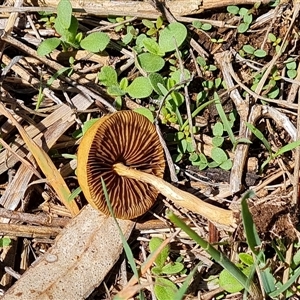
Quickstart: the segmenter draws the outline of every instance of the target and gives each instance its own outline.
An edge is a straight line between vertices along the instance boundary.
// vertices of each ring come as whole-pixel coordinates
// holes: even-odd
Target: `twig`
[[[293,196],[292,201],[294,205],[297,205],[299,201],[299,180],[300,156],[300,147],[298,146],[295,150],[295,164],[294,171],[293,190]],[[300,138],[300,94],[298,91],[298,108],[297,121],[296,140],[299,140]]]
[[[12,224],[0,223],[0,235],[9,235],[14,236],[31,238],[36,237],[55,237],[60,233],[61,229],[56,227],[37,226],[27,225],[20,225]]]

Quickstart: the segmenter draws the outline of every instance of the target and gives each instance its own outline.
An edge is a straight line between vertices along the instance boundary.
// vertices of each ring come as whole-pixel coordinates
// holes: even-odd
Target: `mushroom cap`
[[[78,163],[77,172],[79,184],[88,202],[95,208],[107,215],[110,215],[104,194],[101,182],[101,176],[106,184],[107,190],[112,208],[116,217],[122,219],[131,219],[141,215],[148,211],[157,198],[158,192],[152,185],[123,176],[119,176],[113,169],[114,164],[118,163],[122,163],[126,166],[148,173],[155,175],[161,178],[163,177],[165,165],[164,154],[155,126],[144,116],[132,111],[119,111],[102,118],[94,124],[85,134],[80,144],[78,151]]]

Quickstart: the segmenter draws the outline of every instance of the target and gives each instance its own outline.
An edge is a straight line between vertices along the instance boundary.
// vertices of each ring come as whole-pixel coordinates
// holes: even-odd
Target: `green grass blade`
[[[269,293],[275,290],[275,279],[271,273],[269,268],[265,268],[265,256],[263,252],[258,250],[261,246],[261,241],[259,237],[251,214],[248,207],[247,203],[247,199],[254,195],[253,191],[248,191],[243,197],[241,203],[241,209],[242,217],[247,243],[251,250],[255,256],[258,264],[258,269],[262,269],[261,274],[262,282],[265,292]]]
[[[269,152],[271,154],[272,154],[272,150],[270,145],[268,141],[266,139],[261,131],[251,124],[247,122],[245,123],[249,130],[260,140],[261,140],[261,141]]]
[[[282,154],[286,152],[294,149],[300,145],[300,140],[296,141],[295,141],[284,146],[277,151],[274,155],[274,157],[280,156]]]
[[[276,297],[283,293],[293,284],[294,284],[299,277],[300,275],[300,267],[298,267],[294,272],[294,273],[286,283],[281,286],[275,291],[269,294],[270,297]]]
[[[169,212],[167,216],[176,226],[180,228],[187,234],[205,250],[212,258],[224,268],[231,273],[244,288],[250,293],[257,292],[257,289],[252,282],[250,286],[247,283],[247,278],[238,267],[227,258],[223,253],[219,251],[210,244],[203,239],[193,230],[173,213]]]
[[[244,228],[244,230],[246,237],[247,242],[252,252],[257,256],[259,252],[257,249],[257,247],[261,246],[261,241],[256,230],[255,223],[254,225],[253,219],[248,207],[247,202],[246,200],[251,197],[255,194],[251,191],[247,191],[242,198],[241,203],[241,209],[242,217]]]
[[[222,105],[220,101],[220,99],[217,93],[215,91],[214,95],[214,99],[216,108],[223,124],[224,128],[227,132],[233,146],[235,146],[237,142],[231,127],[231,125],[226,115]]]
[[[210,104],[214,102],[215,102],[215,100],[211,100],[209,101],[208,101],[204,103],[195,109],[193,113],[192,114],[192,118],[194,118],[205,108]],[[186,120],[181,127],[180,131],[181,130],[183,130],[188,124],[188,120]]]

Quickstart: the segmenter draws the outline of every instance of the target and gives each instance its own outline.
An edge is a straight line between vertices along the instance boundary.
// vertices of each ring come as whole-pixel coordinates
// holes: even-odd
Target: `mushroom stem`
[[[205,202],[193,195],[187,192],[181,190],[173,186],[169,183],[160,178],[150,174],[134,169],[130,168],[126,166],[121,163],[116,163],[113,167],[115,172],[121,176],[132,178],[152,185],[162,194],[166,197],[173,201],[174,203],[191,211],[197,213],[201,215],[210,221],[216,223],[221,224],[227,226],[236,227],[236,221],[232,211],[223,209],[221,208]]]

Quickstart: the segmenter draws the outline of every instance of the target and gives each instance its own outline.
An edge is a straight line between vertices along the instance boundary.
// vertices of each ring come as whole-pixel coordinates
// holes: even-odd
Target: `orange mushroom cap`
[[[78,166],[77,171],[79,184],[86,198],[91,205],[105,214],[110,215],[109,211],[105,198],[101,182],[101,176],[105,183],[109,197],[115,216],[122,219],[131,219],[141,215],[148,211],[157,198],[158,192],[152,185],[133,179],[118,175],[114,170],[113,166],[118,163],[123,163],[124,165],[162,178],[164,173],[165,164],[164,155],[155,127],[147,118],[142,115],[132,111],[119,111],[102,118],[94,124],[85,134],[78,150]]]

